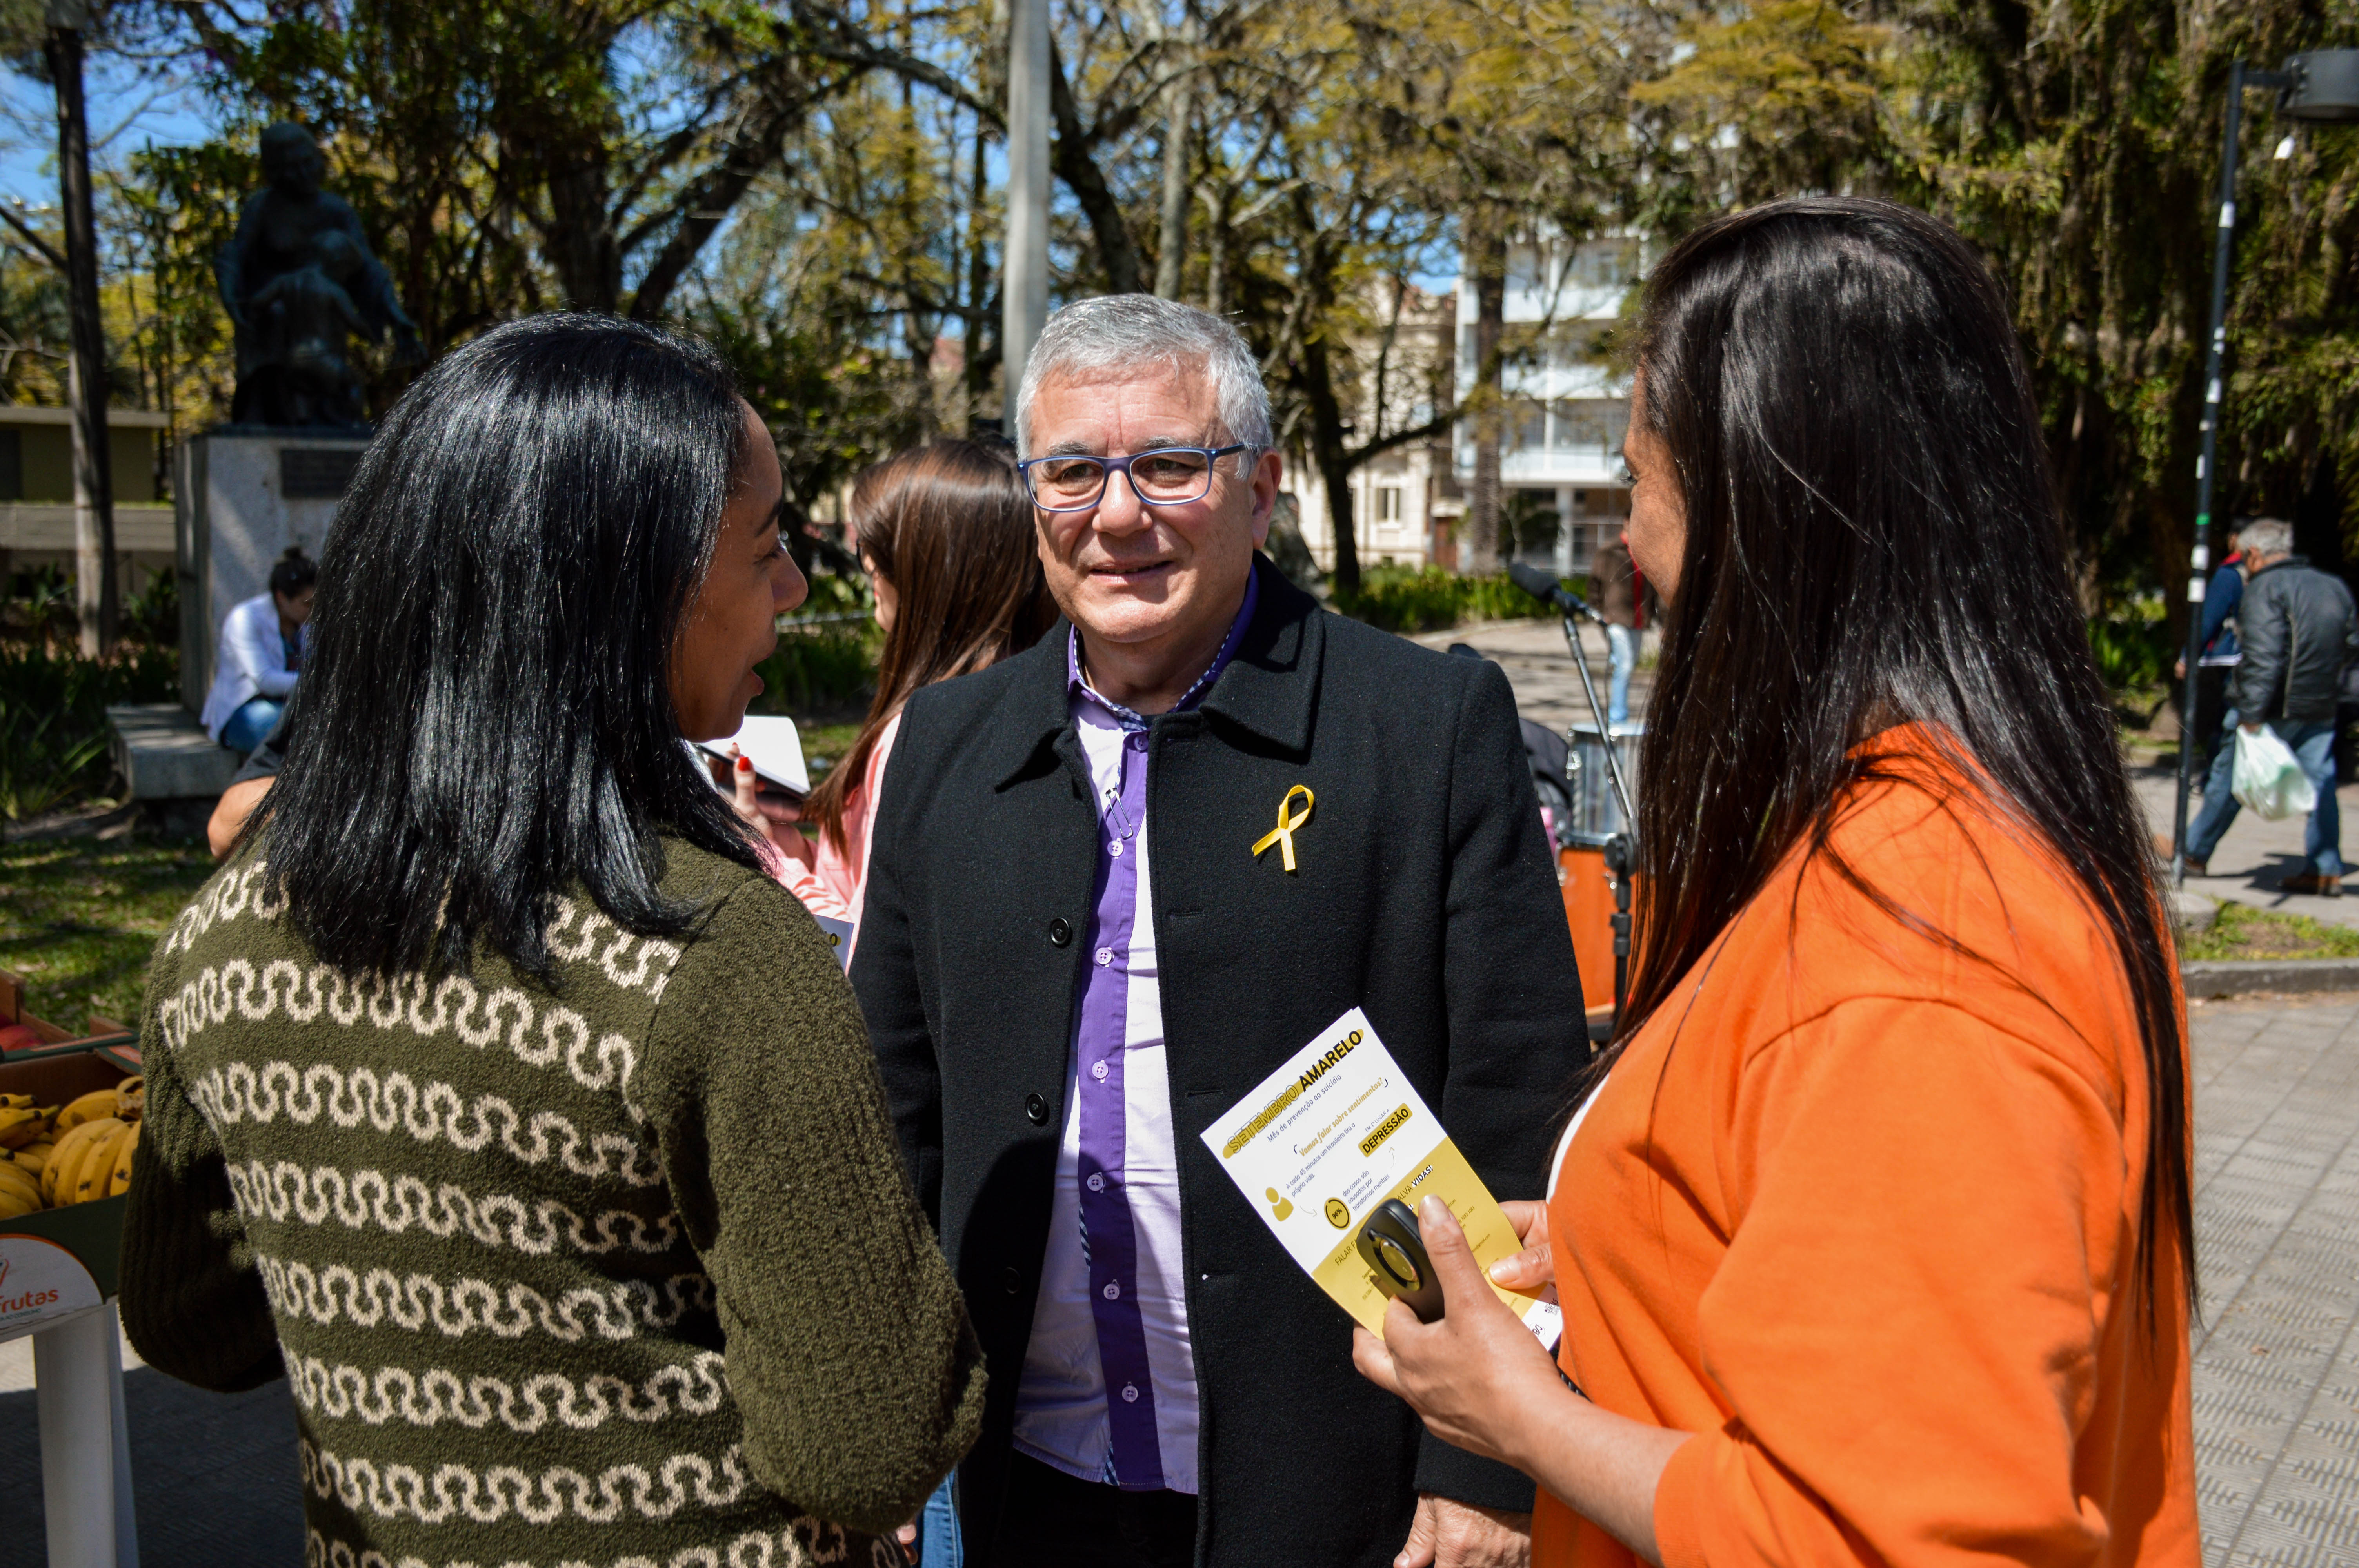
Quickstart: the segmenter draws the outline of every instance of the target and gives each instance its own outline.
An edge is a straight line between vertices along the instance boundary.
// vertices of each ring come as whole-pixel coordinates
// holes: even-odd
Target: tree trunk
[[[1341,593],[1355,592],[1361,584],[1350,481],[1353,467],[1344,448],[1341,408],[1335,390],[1326,340],[1314,336],[1302,347],[1302,388],[1310,419],[1312,457],[1326,492],[1333,546],[1332,576],[1334,589]]]
[[[1187,252],[1187,222],[1191,197],[1189,177],[1190,146],[1193,104],[1193,73],[1180,77],[1166,90],[1166,124],[1162,150],[1162,185],[1155,293],[1163,298],[1180,298]]]
[[[1079,108],[1068,83],[1059,49],[1049,43],[1047,73],[1055,133],[1050,153],[1050,168],[1073,194],[1088,223],[1109,294],[1144,292],[1139,258],[1119,199],[1114,195],[1094,157],[1090,135],[1082,125]],[[1016,362],[1010,343],[1010,364]]]
[[[1506,238],[1494,212],[1469,214],[1467,249],[1473,272],[1477,310],[1475,341],[1476,368],[1473,471],[1468,499],[1466,546],[1461,568],[1485,573],[1501,569],[1500,524],[1503,501],[1501,455],[1505,415],[1502,382]]]
[[[1225,314],[1227,288],[1229,218],[1232,203],[1232,192],[1224,187],[1220,192],[1208,228],[1208,269],[1205,310],[1215,317]]]
[[[67,260],[72,351],[69,373],[76,518],[77,598],[82,651],[92,657],[111,654],[116,643],[119,616],[108,427],[105,346],[100,310],[95,230],[82,75],[82,35],[75,27],[51,27],[44,49],[56,90],[59,129],[59,156]]]
[[[596,144],[562,150],[535,139],[521,149],[527,159],[538,159],[544,169],[551,221],[542,233],[545,253],[570,308],[611,315],[619,312],[622,290],[622,257],[611,208],[608,157]]]
[[[968,434],[974,435],[999,353],[995,345],[986,348],[985,334],[990,314],[989,271],[984,221],[987,207],[986,138],[984,126],[978,118],[973,145],[968,245],[966,328],[963,368]]]

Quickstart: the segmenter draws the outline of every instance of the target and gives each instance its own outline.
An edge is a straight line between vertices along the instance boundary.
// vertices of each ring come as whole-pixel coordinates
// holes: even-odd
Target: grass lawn
[[[2307,916],[2229,903],[2221,905],[2210,927],[2185,936],[2181,957],[2190,960],[2270,959],[2275,960],[2359,957],[2359,930],[2327,925]]]
[[[79,1030],[91,1011],[136,1023],[151,946],[211,873],[214,864],[202,839],[141,837],[104,841],[88,838],[0,845],[0,967],[26,979],[29,1011],[60,1025]],[[861,727],[855,723],[804,723],[798,726],[815,774],[848,751]]]
[[[0,845],[0,966],[25,978],[29,1010],[60,1026],[79,1030],[92,1011],[136,1024],[150,948],[214,869],[202,839],[136,837],[108,841],[91,838]]]
[[[824,774],[826,765],[831,765],[848,752],[858,735],[862,725],[858,722],[824,724],[798,719],[797,728],[814,784]]]

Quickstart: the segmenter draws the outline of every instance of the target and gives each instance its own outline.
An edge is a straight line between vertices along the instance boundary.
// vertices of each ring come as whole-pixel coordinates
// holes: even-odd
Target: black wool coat
[[[1152,719],[1147,804],[1156,935],[1180,1184],[1187,1303],[1201,1410],[1198,1563],[1209,1565],[1386,1565],[1404,1541],[1419,1489],[1502,1509],[1532,1506],[1527,1479],[1429,1437],[1413,1413],[1352,1368],[1350,1319],[1293,1262],[1200,1140],[1204,1128],[1348,1008],[1359,1006],[1496,1196],[1539,1197],[1553,1123],[1587,1051],[1580,981],[1507,682],[1495,665],[1448,657],[1324,611],[1257,555],[1258,609],[1237,653],[1198,708]],[[986,1355],[990,1383],[984,1435],[960,1473],[969,1562],[989,1564],[1044,1250],[1077,1000],[1093,904],[1099,826],[1090,774],[1068,713],[1066,622],[1033,649],[988,671],[924,688],[908,703],[877,811],[861,933],[853,970],[905,1155],[962,1288]],[[1316,795],[1289,875],[1277,849],[1250,854],[1294,784]]]

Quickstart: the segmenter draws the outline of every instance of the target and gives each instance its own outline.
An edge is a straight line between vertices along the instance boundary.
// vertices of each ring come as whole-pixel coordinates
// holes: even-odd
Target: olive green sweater
[[[463,973],[359,983],[314,958],[266,899],[255,850],[223,867],[180,917],[153,957],[143,1023],[148,1109],[128,1196],[120,1303],[127,1333],[151,1366],[207,1389],[245,1389],[286,1373],[298,1408],[310,1563],[325,1565],[785,1564],[903,1561],[879,1533],[910,1518],[977,1434],[984,1377],[957,1289],[906,1180],[853,995],[803,908],[768,880],[672,839],[665,891],[705,911],[693,933],[674,942],[630,935],[582,901],[560,902],[549,938],[557,961],[545,982],[486,956]]]

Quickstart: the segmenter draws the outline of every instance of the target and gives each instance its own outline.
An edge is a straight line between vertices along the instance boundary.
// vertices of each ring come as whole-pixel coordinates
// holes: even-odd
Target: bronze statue
[[[217,284],[234,328],[237,382],[231,418],[238,425],[353,427],[364,422],[359,380],[347,351],[352,332],[379,342],[389,326],[404,363],[424,357],[414,326],[394,293],[390,277],[371,254],[353,208],[320,187],[325,161],[316,143],[300,125],[280,122],[263,131],[259,153],[267,185],[246,200],[235,235],[216,258]]]

